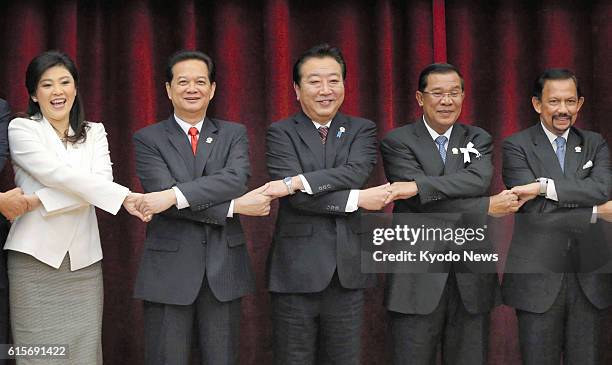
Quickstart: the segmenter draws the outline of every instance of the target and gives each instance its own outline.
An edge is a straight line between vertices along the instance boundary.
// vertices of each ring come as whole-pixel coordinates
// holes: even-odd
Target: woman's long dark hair
[[[38,102],[33,101],[32,98],[35,94],[41,77],[47,70],[55,66],[61,66],[66,68],[73,78],[77,89],[77,94],[69,115],[69,122],[70,126],[74,132],[74,135],[68,136],[68,130],[64,138],[67,142],[74,143],[80,143],[86,141],[87,123],[84,119],[84,111],[80,96],[80,92],[78,92],[78,71],[73,61],[64,53],[57,51],[48,51],[39,55],[32,60],[28,66],[26,73],[26,87],[30,96],[28,103],[28,107],[27,114],[31,117],[39,119],[42,115]]]

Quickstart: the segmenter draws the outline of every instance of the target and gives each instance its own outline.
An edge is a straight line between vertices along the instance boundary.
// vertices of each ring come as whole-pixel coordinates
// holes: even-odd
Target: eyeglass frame
[[[464,95],[464,91],[456,92],[438,92],[418,91],[424,94],[429,94],[433,98],[437,100],[441,100],[445,97],[447,97],[451,99],[452,100],[456,100],[460,97]],[[456,93],[455,97],[453,94]]]

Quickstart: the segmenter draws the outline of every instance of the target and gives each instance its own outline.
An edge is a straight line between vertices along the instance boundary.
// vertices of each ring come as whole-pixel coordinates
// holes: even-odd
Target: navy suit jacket
[[[155,192],[177,186],[191,206],[180,210],[173,206],[167,210],[155,216],[148,225],[142,258],[135,285],[135,297],[154,302],[181,305],[192,304],[199,293],[203,280],[207,279],[212,292],[219,301],[229,301],[241,297],[254,290],[254,279],[250,264],[245,237],[238,216],[227,218],[230,201],[243,195],[247,190],[247,181],[250,174],[246,128],[239,124],[206,117],[198,140],[197,153],[194,157],[187,137],[173,117],[140,130],[134,135],[136,171],[145,192]]]
[[[435,144],[422,119],[391,131],[381,142],[381,149],[387,178],[390,182],[405,181],[415,181],[419,190],[417,195],[408,199],[395,201],[393,213],[448,213],[467,213],[472,221],[474,216],[485,223],[489,204],[488,192],[493,170],[491,162],[492,138],[487,132],[478,127],[455,123],[448,144],[446,159],[444,163]],[[448,276],[447,272],[435,273],[398,273],[387,275],[385,297],[385,302],[388,310],[409,314],[429,314],[435,310],[443,293]],[[488,311],[499,302],[499,286],[497,274],[456,273],[457,283],[465,308],[471,313],[480,313]],[[464,164],[462,154],[453,154],[451,149],[465,147],[470,141],[482,155],[477,160],[473,155],[470,163]],[[448,224],[439,219],[436,224]]]
[[[354,289],[374,286],[376,280],[374,274],[362,274],[361,265],[360,235],[365,233],[359,223],[360,212],[344,213],[351,189],[360,189],[365,185],[376,162],[377,149],[375,124],[368,120],[338,113],[331,122],[326,144],[322,144],[319,134],[312,122],[302,111],[293,116],[269,126],[267,137],[267,162],[270,178],[276,179],[303,174],[312,189],[313,195],[301,192],[280,199],[279,208],[272,246],[268,260],[268,283],[270,291],[285,293],[301,293],[320,292],[328,286],[336,269],[342,287]]]

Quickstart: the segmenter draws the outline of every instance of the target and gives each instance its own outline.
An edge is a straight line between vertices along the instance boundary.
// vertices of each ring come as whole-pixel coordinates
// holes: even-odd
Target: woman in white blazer
[[[123,204],[130,213],[145,219],[135,208],[142,195],[130,193],[129,189],[113,182],[111,163],[105,129],[102,124],[84,121],[82,105],[78,93],[78,73],[72,60],[65,54],[50,50],[33,59],[26,72],[26,86],[30,97],[28,109],[29,118],[15,118],[9,124],[9,140],[16,184],[26,195],[29,205],[29,211],[16,219],[11,228],[4,249],[8,251],[9,300],[14,344],[68,344],[69,358],[54,360],[45,360],[44,365],[55,361],[59,364],[102,364],[101,337],[103,293],[101,264],[102,252],[94,206],[115,215]],[[17,359],[18,364],[29,364],[31,360]]]

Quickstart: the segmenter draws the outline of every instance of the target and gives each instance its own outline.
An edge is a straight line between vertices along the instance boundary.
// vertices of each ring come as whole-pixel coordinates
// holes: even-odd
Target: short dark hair
[[[532,96],[537,98],[537,99],[541,100],[542,93],[546,80],[565,80],[572,79],[576,85],[578,97],[581,97],[582,95],[578,80],[576,76],[573,72],[568,69],[560,68],[550,68],[552,69],[547,69],[535,80]]]
[[[315,58],[323,58],[328,57],[332,58],[340,64],[342,73],[342,79],[345,80],[346,78],[346,64],[342,54],[339,48],[333,47],[326,43],[324,43],[315,46],[309,49],[300,55],[296,61],[293,67],[293,82],[299,85],[301,78],[301,67],[308,59]]]
[[[204,53],[200,51],[186,50],[181,50],[172,55],[169,59],[167,64],[166,73],[166,81],[170,84],[173,78],[173,74],[172,69],[174,65],[180,62],[188,60],[199,60],[203,62],[207,65],[208,71],[208,76],[210,83],[215,82],[215,66],[214,62],[211,57]]]
[[[69,136],[67,133],[64,137],[67,142],[74,143],[85,142],[87,135],[87,123],[84,119],[84,110],[80,95],[82,91],[78,90],[79,78],[77,69],[75,64],[69,56],[62,52],[54,50],[44,52],[33,59],[27,67],[25,85],[29,94],[27,114],[31,117],[38,118],[43,116],[38,102],[33,101],[32,98],[36,93],[40,79],[47,70],[55,66],[60,66],[66,68],[74,80],[77,93],[73,104],[69,114],[69,124],[75,134]]]
[[[423,92],[427,86],[427,79],[430,74],[445,74],[454,72],[459,76],[461,83],[461,89],[464,90],[464,80],[462,75],[456,66],[446,63],[434,63],[425,67],[421,72],[419,76],[418,83],[418,90]]]

